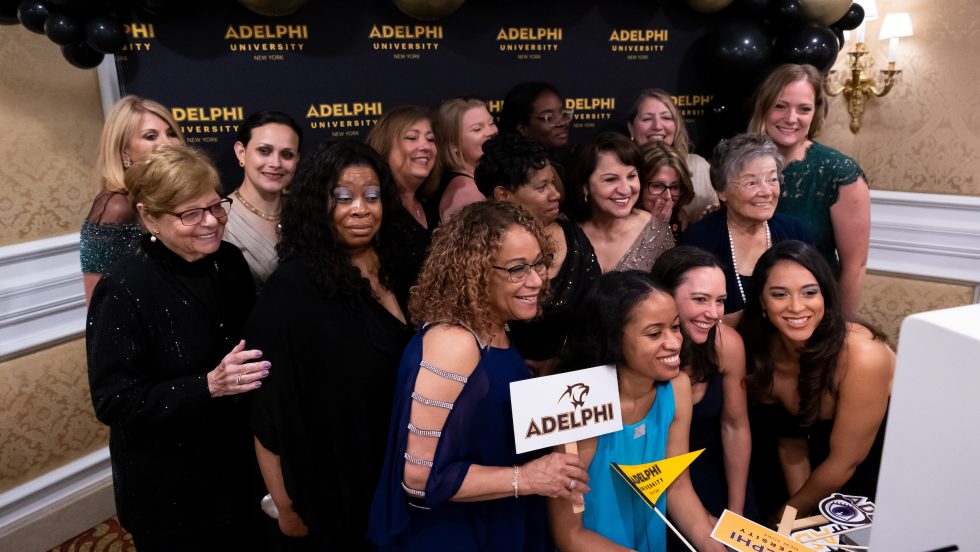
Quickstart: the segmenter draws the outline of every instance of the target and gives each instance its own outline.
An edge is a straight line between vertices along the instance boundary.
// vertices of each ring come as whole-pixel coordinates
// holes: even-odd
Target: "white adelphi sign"
[[[622,429],[621,410],[615,366],[608,365],[510,383],[516,452],[520,453],[581,440]]]

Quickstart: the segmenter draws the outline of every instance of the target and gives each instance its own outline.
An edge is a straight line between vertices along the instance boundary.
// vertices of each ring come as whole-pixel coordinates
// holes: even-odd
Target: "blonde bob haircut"
[[[487,200],[468,205],[434,231],[433,240],[416,285],[412,287],[408,310],[415,324],[445,322],[468,327],[483,339],[489,338],[494,324],[505,321],[496,320],[490,306],[490,289],[496,256],[508,230],[514,227],[524,228],[534,236],[540,246],[542,256],[554,254],[553,245],[540,226],[528,212],[516,204],[494,200]],[[548,278],[543,278],[542,293],[549,288]]]
[[[692,148],[685,121],[669,93],[662,89],[656,88],[650,88],[641,92],[637,98],[628,114],[628,122],[630,127],[634,126],[636,118],[639,116],[639,110],[642,103],[648,99],[654,99],[659,101],[665,105],[673,118],[676,127],[674,139],[672,145],[685,159]]]
[[[380,155],[387,165],[389,161],[390,155],[396,144],[414,123],[423,120],[428,121],[434,130],[433,119],[429,111],[421,106],[413,105],[402,105],[385,112],[366,137],[366,143]],[[434,163],[432,172],[422,181],[415,194],[420,197],[428,197],[438,188],[439,178],[438,163]],[[438,138],[438,133],[433,132]]]
[[[680,194],[673,208],[673,215],[676,216],[681,209],[687,205],[695,198],[695,194],[689,169],[685,160],[677,149],[662,141],[654,140],[641,146],[641,153],[643,157],[644,165],[643,173],[645,173],[647,181],[643,183],[644,188],[662,167],[670,167],[677,173],[680,187]]]
[[[205,195],[211,191],[221,195],[221,185],[218,171],[205,153],[191,147],[180,145],[158,145],[144,158],[132,165],[125,173],[125,182],[134,210],[141,203],[147,213],[155,217],[175,210],[177,206]]]
[[[143,114],[149,113],[155,115],[167,123],[183,145],[185,140],[181,131],[167,108],[155,101],[132,95],[128,95],[119,100],[108,113],[101,133],[99,151],[95,166],[95,172],[98,191],[122,192],[126,190],[124,183],[123,152],[129,142],[140,130],[140,121]]]
[[[443,170],[456,171],[462,170],[465,165],[460,146],[461,127],[464,114],[472,109],[479,108],[489,109],[485,101],[478,98],[454,98],[443,102],[436,114],[435,121],[435,131],[437,142],[439,163]]]
[[[757,92],[752,116],[748,126],[747,133],[766,134],[766,119],[775,107],[784,88],[791,83],[803,80],[808,81],[814,92],[814,112],[807,136],[812,139],[819,135],[826,116],[828,112],[828,104],[822,88],[823,76],[816,67],[806,64],[783,64],[776,68],[760,86]]]

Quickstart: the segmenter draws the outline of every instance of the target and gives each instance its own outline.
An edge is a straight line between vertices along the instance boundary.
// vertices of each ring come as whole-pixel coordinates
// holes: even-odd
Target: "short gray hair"
[[[780,181],[782,183],[782,172],[785,165],[784,159],[771,139],[764,135],[752,133],[744,133],[722,141],[714,148],[710,170],[710,175],[712,186],[717,192],[724,192],[729,182],[736,178],[749,162],[759,157],[770,157],[775,160]]]

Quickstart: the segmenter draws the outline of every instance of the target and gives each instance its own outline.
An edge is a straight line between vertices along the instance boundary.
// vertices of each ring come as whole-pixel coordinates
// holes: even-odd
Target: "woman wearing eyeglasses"
[[[757,261],[763,253],[776,243],[787,240],[797,240],[812,243],[810,229],[801,221],[790,216],[775,213],[779,197],[783,159],[770,139],[760,134],[742,134],[719,143],[714,149],[711,167],[712,184],[722,205],[720,210],[710,214],[688,228],[681,236],[681,244],[697,246],[714,254],[722,261],[726,279],[725,322],[735,324],[748,298],[754,295],[751,275]]]
[[[644,173],[648,176],[642,186],[639,207],[661,220],[668,222],[676,240],[687,226],[689,220],[685,207],[693,201],[695,194],[687,165],[675,148],[662,141],[651,141],[641,147],[644,161]]]
[[[181,146],[160,146],[126,171],[125,182],[131,200],[149,234],[142,239],[139,251],[116,264],[96,285],[88,313],[87,346],[90,389],[97,418],[110,427],[110,446],[117,512],[139,550],[255,549],[252,526],[261,493],[252,492],[256,472],[247,412],[234,396],[260,388],[271,367],[259,350],[247,349],[240,335],[255,298],[249,267],[237,247],[221,241],[231,199],[221,199],[218,172],[203,153]]]

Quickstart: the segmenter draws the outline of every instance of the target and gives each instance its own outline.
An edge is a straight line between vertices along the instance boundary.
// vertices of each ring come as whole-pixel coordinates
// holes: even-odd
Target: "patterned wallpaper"
[[[892,345],[897,345],[901,323],[907,315],[927,311],[966,305],[974,302],[975,286],[913,279],[880,273],[869,273],[866,279],[860,315],[868,321],[876,325],[889,336],[889,340]]]
[[[0,493],[109,444],[108,429],[95,419],[89,392],[84,339],[79,339],[5,362],[0,364],[0,448]]]
[[[19,26],[0,26],[0,58],[4,66],[0,74],[0,155],[0,246],[76,232],[89,209],[94,192],[92,173],[103,118],[95,70],[80,70],[70,65],[62,58],[59,48],[42,35],[35,34]]]
[[[980,49],[980,11],[975,0],[877,0],[879,19],[868,23],[867,42],[876,59],[875,73],[887,65],[887,41],[879,41],[877,37],[885,12],[910,12],[915,36],[901,39],[897,67],[903,70],[901,80],[887,96],[870,100],[867,104],[860,131],[855,136],[848,128],[849,121],[843,96],[832,98],[830,104],[831,113],[820,139],[856,158],[870,177],[873,188],[899,191],[980,196],[980,96],[976,92],[980,86],[976,57]],[[836,69],[843,69],[846,56],[840,56]]]

